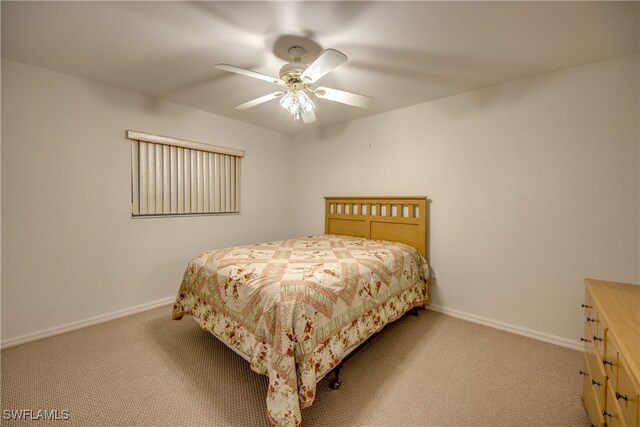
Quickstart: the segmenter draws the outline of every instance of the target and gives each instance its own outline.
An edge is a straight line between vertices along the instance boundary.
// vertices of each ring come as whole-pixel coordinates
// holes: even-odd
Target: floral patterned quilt
[[[298,239],[208,251],[190,261],[182,281],[173,310],[173,319],[180,320],[185,314],[192,315],[199,324],[246,358],[255,372],[268,375],[267,410],[269,418],[274,425],[297,426],[301,424],[301,409],[311,405],[315,396],[316,383],[335,367],[349,351],[390,322],[398,318],[408,310],[428,303],[428,267],[425,259],[414,249],[404,244],[342,236],[322,235]]]

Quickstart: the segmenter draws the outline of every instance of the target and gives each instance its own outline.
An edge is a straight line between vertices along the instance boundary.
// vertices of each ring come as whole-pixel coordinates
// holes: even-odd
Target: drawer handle
[[[605,409],[604,411],[603,409],[602,414],[604,417],[608,417],[612,418],[613,416],[614,415],[608,412],[607,413]]]
[[[599,382],[594,379],[592,379],[592,385],[596,385],[600,387],[601,386],[600,382]]]
[[[591,308],[593,307],[585,304],[581,304],[581,307],[584,308]]]
[[[628,401],[628,397],[627,395],[623,395],[619,393],[618,394],[617,390],[615,395],[617,400],[622,399],[626,401]]]
[[[596,322],[596,319],[588,317],[585,319],[589,322]]]
[[[604,365],[608,365],[607,364],[611,366],[612,368],[613,366],[613,362],[611,361],[605,360],[607,359],[602,359]]]
[[[603,340],[601,337],[593,336],[593,338],[595,341],[599,341],[602,342]]]
[[[591,342],[591,340],[586,339],[582,337],[580,338],[581,342]]]

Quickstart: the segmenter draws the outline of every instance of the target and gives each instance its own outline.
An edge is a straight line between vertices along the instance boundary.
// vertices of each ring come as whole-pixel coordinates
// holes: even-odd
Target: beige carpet
[[[315,404],[302,412],[304,426],[534,426],[580,426],[589,424],[580,400],[581,384],[578,372],[581,366],[581,353],[464,321],[430,311],[421,311],[418,318],[406,316],[388,327],[363,350],[346,363],[341,376],[343,383],[339,391],[330,390],[326,378],[320,382]],[[31,422],[2,421],[2,425],[118,426],[269,426],[264,410],[267,378],[253,373],[246,362],[187,317],[180,321],[170,321],[170,308],[165,307],[1,351],[1,409],[48,409],[69,410],[69,421]]]

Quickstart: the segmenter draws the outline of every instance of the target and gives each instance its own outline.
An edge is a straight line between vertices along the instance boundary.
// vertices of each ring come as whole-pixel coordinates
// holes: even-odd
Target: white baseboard
[[[165,298],[133,307],[97,316],[87,319],[81,321],[73,322],[13,338],[2,340],[0,344],[0,348],[3,349],[70,331],[115,319],[170,304],[174,301],[175,295]],[[433,304],[429,304],[427,309],[483,325],[557,345],[568,348],[582,351],[583,347],[581,343],[541,332],[511,325],[501,322]]]
[[[433,304],[430,304],[425,308],[438,312],[465,320],[508,332],[561,346],[579,351],[583,351],[584,347],[580,342],[570,340],[560,337],[525,328],[519,327],[494,320],[448,308]]]
[[[174,302],[175,296],[165,298],[133,307],[93,317],[83,320],[69,323],[16,337],[0,341],[0,348],[3,349],[25,343],[67,332],[126,316],[170,304]]]

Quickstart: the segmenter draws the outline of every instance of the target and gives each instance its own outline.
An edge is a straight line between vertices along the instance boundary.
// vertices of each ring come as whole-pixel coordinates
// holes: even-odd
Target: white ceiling
[[[639,2],[140,2],[1,2],[2,57],[149,95],[285,133],[292,133],[384,112],[521,77],[639,52]],[[346,53],[348,61],[321,80],[321,85],[373,96],[376,102],[368,111],[324,100],[317,100],[317,123],[307,125],[295,121],[275,100],[246,111],[235,111],[234,106],[278,89],[270,83],[214,69],[216,63],[228,63],[275,76],[285,62],[287,49],[293,44],[303,45],[309,52],[304,62],[312,62],[322,50],[331,47]]]

